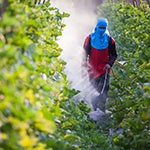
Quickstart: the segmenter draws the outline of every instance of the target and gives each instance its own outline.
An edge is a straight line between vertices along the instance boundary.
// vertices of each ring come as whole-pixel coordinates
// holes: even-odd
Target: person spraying
[[[105,105],[108,95],[109,86],[110,70],[114,63],[117,58],[117,54],[116,49],[115,40],[110,36],[107,27],[108,29],[108,20],[105,18],[99,18],[97,22],[96,26],[93,33],[92,33],[85,38],[84,44],[83,49],[84,47],[84,55],[83,59],[82,66],[87,69],[88,75],[89,75],[89,79],[91,83],[98,92],[100,94],[93,100],[92,101],[93,109],[96,110],[98,108],[105,113]]]

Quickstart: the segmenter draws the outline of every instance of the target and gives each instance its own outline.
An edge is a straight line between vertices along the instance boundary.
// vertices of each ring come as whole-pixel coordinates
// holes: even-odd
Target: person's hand
[[[106,64],[103,69],[104,70],[110,69],[111,68],[109,64]]]

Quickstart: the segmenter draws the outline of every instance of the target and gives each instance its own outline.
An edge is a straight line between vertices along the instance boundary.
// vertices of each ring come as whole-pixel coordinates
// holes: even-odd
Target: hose
[[[106,69],[105,78],[104,82],[103,87],[100,94],[103,94],[106,84],[107,77],[108,71],[108,69]]]

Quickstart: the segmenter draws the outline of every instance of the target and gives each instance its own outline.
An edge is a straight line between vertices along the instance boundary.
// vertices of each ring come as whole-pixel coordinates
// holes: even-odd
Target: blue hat
[[[107,27],[108,25],[108,20],[105,18],[102,18],[98,19],[96,27],[101,26]]]

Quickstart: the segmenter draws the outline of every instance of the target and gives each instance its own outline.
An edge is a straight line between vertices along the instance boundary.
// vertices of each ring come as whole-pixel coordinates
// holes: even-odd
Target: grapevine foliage
[[[118,63],[115,64],[114,71],[117,78],[112,77],[111,81],[110,100],[109,98],[108,108],[113,112],[114,126],[116,127],[120,126],[123,130],[123,134],[121,136],[116,134],[113,138],[115,144],[122,148],[127,149],[146,150],[150,145],[149,140],[150,142],[149,124],[150,126],[150,72],[150,55],[149,51],[150,46],[149,44],[150,38],[149,34],[150,24],[150,11],[149,7],[145,3],[141,4],[138,8],[131,5],[120,2],[115,4],[111,3],[105,4],[99,8],[99,15],[107,17],[110,23],[109,28],[111,35],[115,38],[117,45],[117,50],[119,54],[118,60],[123,62],[124,64],[122,65]]]
[[[150,76],[149,47],[149,25],[150,15],[148,7],[143,4],[138,8],[122,3],[107,3],[101,6],[99,10],[100,14],[108,18],[110,23],[109,27],[112,34],[116,41],[119,54],[118,60],[125,62],[123,66],[116,63],[114,69],[117,79],[111,77],[111,86],[107,108],[112,111],[112,119],[109,115],[107,120],[102,126],[89,119],[89,109],[83,101],[77,104],[71,99],[77,92],[73,90],[69,89],[69,84],[63,71],[66,63],[59,58],[62,50],[57,43],[57,37],[61,36],[64,25],[61,20],[69,15],[65,13],[60,13],[58,9],[52,7],[48,1],[43,4],[35,5],[33,0],[23,1],[17,1],[9,0],[7,8],[0,21],[0,79],[0,149],[19,150],[81,150],[121,150],[128,149],[145,150],[149,148],[149,127],[150,113],[149,109],[150,87],[149,80]],[[116,133],[111,136],[109,134],[109,129],[118,127],[119,126],[124,130],[120,136]]]
[[[7,8],[0,21],[0,77],[1,78],[0,83],[0,147],[4,149],[20,149],[30,149],[41,150],[51,147],[47,145],[50,138],[46,137],[54,133],[56,129],[55,119],[60,115],[61,111],[59,107],[59,101],[63,99],[68,99],[67,89],[68,85],[65,75],[62,72],[65,63],[57,57],[61,54],[61,50],[56,42],[57,37],[61,35],[62,30],[65,25],[62,23],[62,19],[69,15],[65,13],[61,14],[58,9],[51,7],[49,2],[47,2],[43,5],[34,6],[34,1],[17,1],[9,0]],[[53,113],[55,110],[57,113]]]

